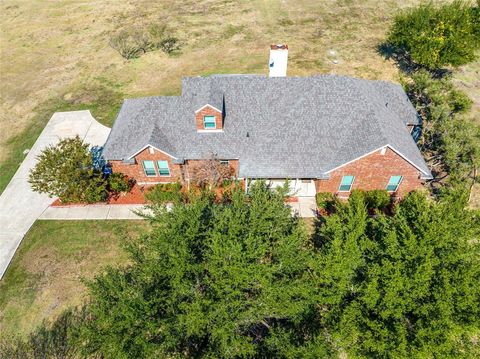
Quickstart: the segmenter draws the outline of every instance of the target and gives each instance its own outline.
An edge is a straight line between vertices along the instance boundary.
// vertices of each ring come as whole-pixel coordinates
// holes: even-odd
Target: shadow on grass
[[[422,69],[427,71],[431,74],[432,78],[440,79],[444,77],[452,74],[452,70],[441,68],[443,69],[430,69],[415,62],[412,59],[408,52],[401,48],[395,46],[387,42],[382,42],[377,47],[377,52],[383,57],[388,60],[393,60],[402,73],[410,75],[417,71]]]

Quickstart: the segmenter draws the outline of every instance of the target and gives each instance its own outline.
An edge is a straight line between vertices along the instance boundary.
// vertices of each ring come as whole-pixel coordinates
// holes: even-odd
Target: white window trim
[[[155,160],[158,172],[158,176],[161,177],[171,177],[171,172],[169,166],[169,164],[167,160]],[[167,168],[169,173],[168,175],[164,175],[160,174],[160,168],[157,163],[161,161],[165,161],[167,164]]]
[[[217,129],[216,122],[216,116],[214,115],[206,115],[204,116],[203,117],[203,130],[206,131],[216,130]],[[212,128],[206,128],[205,125],[205,117],[213,117],[214,121],[214,126],[216,127]]]
[[[221,113],[223,112],[217,108],[216,107],[211,105],[207,103],[207,104],[203,106],[197,110],[196,109],[195,114],[199,112],[205,108],[206,107],[210,107],[215,110]]]
[[[224,132],[223,129],[201,129],[197,130],[197,133],[220,133]]]
[[[149,144],[146,145],[136,152],[126,159],[130,159],[134,157],[149,147],[151,147],[160,152],[174,159],[176,159],[176,157],[164,151],[163,151],[156,147]]]
[[[389,182],[387,184],[385,188],[386,188],[387,192],[392,193],[397,192],[399,187],[403,180],[403,176],[400,175],[400,178],[401,177],[399,182],[396,186],[395,190],[388,190],[388,188],[390,181],[391,177],[395,177],[394,176],[390,176]],[[399,175],[395,175],[398,176],[399,176]]]
[[[155,161],[153,160],[142,160],[142,165],[144,172],[145,176],[148,177],[156,177],[158,176],[156,167],[155,166]],[[155,172],[155,175],[148,175],[146,171],[145,162],[147,161],[151,161],[153,164],[153,168]]]
[[[353,175],[342,175],[342,180],[344,176],[353,176],[353,179],[350,185],[350,186],[349,190],[343,190],[339,189],[342,187],[342,181],[341,182],[338,188],[338,192],[342,192],[346,193],[347,192],[351,192],[352,188],[356,178],[357,177]]]

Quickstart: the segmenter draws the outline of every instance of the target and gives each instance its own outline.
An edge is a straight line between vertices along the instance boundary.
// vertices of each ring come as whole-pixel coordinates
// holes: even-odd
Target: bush
[[[329,192],[318,192],[316,195],[316,203],[318,208],[326,210],[331,207],[331,205],[335,202],[335,198],[333,194]]]
[[[431,2],[422,5],[416,8],[409,9],[397,15],[387,40],[391,44],[407,52],[413,61],[430,69],[437,69],[445,65],[458,66],[471,62],[475,59],[475,52],[480,46],[480,40],[477,35],[478,29],[478,7],[470,7],[468,3],[461,1],[454,1],[453,3],[436,6]]]
[[[125,192],[129,192],[133,185],[133,181],[127,176],[121,173],[112,173],[108,178],[108,187],[110,191],[116,193]]]
[[[56,145],[49,146],[43,150],[39,157],[39,161],[34,168],[30,171],[29,182],[33,190],[40,193],[46,193],[52,197],[59,197],[61,201],[66,203],[83,202],[91,203],[105,200],[107,196],[106,182],[103,178],[102,172],[94,168],[92,155],[90,153],[88,144],[84,144],[77,135],[75,138],[63,139]]]
[[[179,49],[178,39],[174,37],[169,37],[167,38],[162,40],[157,44],[157,48],[168,54],[172,53],[174,51]]]
[[[169,54],[178,49],[179,49],[178,39],[168,34],[165,26],[155,24],[147,28],[143,27],[134,27],[126,29],[123,29],[112,35],[109,42],[110,46],[116,50],[126,59],[139,58],[142,54],[159,49],[165,53]]]
[[[419,112],[423,122],[422,133],[419,144],[425,156],[430,159],[434,172],[439,174],[444,182],[454,176],[458,181],[463,182],[469,178],[474,179],[476,170],[479,166],[480,142],[479,126],[461,115],[468,111],[472,104],[472,100],[463,92],[455,88],[450,77],[438,79],[433,78],[431,74],[426,71],[419,71],[411,76],[411,81],[405,84],[405,88],[410,99]]]
[[[385,190],[371,190],[365,192],[365,202],[367,206],[367,208],[372,209],[385,210],[389,205],[391,201],[391,199],[389,193]]]
[[[155,204],[165,204],[165,203],[181,201],[183,199],[182,186],[180,183],[176,182],[177,183],[173,183],[157,184],[147,192],[145,196],[147,200]]]

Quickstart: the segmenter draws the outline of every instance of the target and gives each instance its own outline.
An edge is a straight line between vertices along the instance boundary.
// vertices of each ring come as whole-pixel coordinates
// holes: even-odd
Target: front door
[[[302,197],[310,197],[315,196],[316,192],[314,180],[310,179],[295,179],[297,180],[292,180],[292,184],[294,188],[294,191],[295,195],[293,196]]]

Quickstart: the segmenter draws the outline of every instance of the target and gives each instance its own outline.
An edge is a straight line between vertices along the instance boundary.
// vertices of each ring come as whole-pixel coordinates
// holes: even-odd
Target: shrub
[[[413,61],[430,69],[437,69],[446,65],[459,66],[475,60],[475,52],[480,46],[480,40],[477,36],[478,28],[478,7],[471,7],[465,1],[454,1],[453,3],[436,6],[430,2],[415,8],[409,9],[397,15],[387,41],[393,45],[407,52]]]
[[[174,51],[179,49],[179,46],[178,39],[174,37],[169,37],[165,39],[163,39],[157,44],[157,48],[163,51],[164,53],[169,54],[173,52]]]
[[[326,210],[331,207],[331,205],[335,202],[335,198],[333,194],[329,192],[318,192],[316,195],[316,203],[318,208]]]
[[[419,144],[423,152],[430,161],[435,173],[441,174],[442,181],[450,180],[453,176],[462,183],[469,178],[474,180],[476,170],[479,166],[480,140],[479,127],[475,123],[460,115],[469,110],[473,101],[463,92],[455,88],[450,77],[438,79],[433,78],[431,74],[426,71],[419,71],[411,76],[411,80],[405,86],[409,98],[418,110],[423,122],[422,133]]]
[[[46,193],[52,197],[59,197],[62,202],[86,202],[91,203],[105,200],[107,196],[106,182],[103,178],[101,171],[94,169],[92,156],[88,149],[90,145],[82,143],[82,141],[77,135],[75,138],[63,139],[56,145],[46,147],[38,157],[39,161],[34,168],[30,171],[29,182],[33,190],[40,193]]]
[[[182,186],[180,183],[176,182],[177,183],[173,183],[157,184],[147,192],[145,197],[149,201],[155,204],[165,204],[165,203],[181,201],[183,199]]]
[[[137,58],[147,52],[159,49],[165,53],[169,54],[178,49],[179,49],[179,42],[177,38],[170,35],[167,32],[166,26],[154,24],[149,27],[134,27],[123,29],[112,35],[109,42],[110,46],[119,52],[121,56],[127,59]]]
[[[367,206],[367,208],[371,209],[375,209],[384,210],[387,208],[391,201],[391,199],[389,193],[385,190],[371,190],[365,192],[365,202]]]
[[[139,57],[140,53],[140,49],[133,39],[132,34],[126,30],[122,30],[117,33],[111,37],[109,43],[112,48],[118,51],[121,56],[126,59],[130,59]]]
[[[129,192],[133,185],[133,181],[127,176],[121,173],[112,173],[108,178],[108,187],[111,192],[119,193],[122,192]]]

